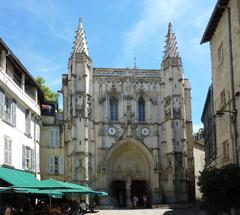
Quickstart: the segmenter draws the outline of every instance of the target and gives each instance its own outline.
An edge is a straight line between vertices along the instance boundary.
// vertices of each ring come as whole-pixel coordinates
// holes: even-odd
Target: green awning
[[[95,191],[88,189],[89,190],[84,189],[86,190],[82,189],[54,189],[54,191],[56,191],[64,193],[73,193],[86,194],[90,194],[95,192]]]
[[[63,194],[62,192],[54,190],[42,190],[30,188],[25,188],[9,187],[0,187],[0,193],[16,193],[33,194],[40,194],[47,195],[51,196],[55,198],[61,198]]]
[[[65,182],[53,179],[49,179],[47,180],[37,181],[39,182],[33,185],[31,184],[24,186],[25,187],[41,189],[76,189],[84,191],[88,191],[92,189],[91,188],[84,186],[68,182]]]
[[[27,185],[30,186],[30,185],[33,186],[38,184],[39,182],[39,180],[30,173],[25,171],[13,169],[2,167],[0,167],[0,179],[1,179],[14,186],[18,187],[27,186]]]
[[[94,194],[100,196],[107,196],[109,194],[107,192],[101,191],[94,191],[93,195]]]

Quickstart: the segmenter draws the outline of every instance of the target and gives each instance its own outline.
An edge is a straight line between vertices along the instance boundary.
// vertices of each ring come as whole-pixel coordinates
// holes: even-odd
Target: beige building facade
[[[194,195],[194,170],[193,151],[191,105],[191,88],[188,80],[184,77],[181,59],[177,51],[176,39],[170,23],[168,29],[166,47],[163,60],[160,69],[140,69],[135,67],[130,69],[122,68],[93,68],[84,33],[82,22],[80,22],[72,55],[69,60],[68,73],[63,75],[63,82],[62,89],[64,101],[64,139],[66,147],[66,180],[81,184],[87,184],[95,189],[107,191],[110,195],[100,198],[100,205],[111,205],[115,207],[131,207],[133,197],[137,196],[139,200],[139,206],[143,205],[142,196],[147,195],[149,205],[167,202],[188,202]]]
[[[240,106],[240,60],[239,62],[240,54],[240,2],[237,0],[218,0],[202,39],[201,43],[210,42],[210,46],[212,65],[212,108],[214,116],[214,121],[213,125],[216,127],[214,130],[216,138],[216,148],[214,145],[214,153],[209,153],[213,155],[209,160],[207,166],[221,167],[232,163],[239,164],[239,137],[238,137],[240,125],[240,121],[238,113],[238,110]]]
[[[203,135],[203,129],[199,129],[193,136],[194,144],[194,148],[193,152],[194,156],[194,163],[195,181],[195,195],[196,201],[200,202],[202,198],[202,194],[198,185],[198,177],[200,176],[200,172],[203,171],[203,170],[205,166],[205,149]]]
[[[64,148],[63,125],[63,114],[58,112],[58,106],[57,102],[46,101],[41,104],[41,113],[42,123],[41,127],[40,146],[40,171],[42,180],[49,179],[51,178],[64,181],[65,179],[65,158],[64,154],[65,150]]]

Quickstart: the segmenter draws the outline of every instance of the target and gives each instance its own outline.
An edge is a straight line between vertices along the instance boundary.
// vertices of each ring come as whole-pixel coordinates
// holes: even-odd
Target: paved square
[[[206,213],[202,212],[199,211],[201,210],[194,208],[188,208],[186,209],[135,209],[117,210],[98,210],[98,212],[94,213],[89,213],[87,214],[104,215],[206,215]]]

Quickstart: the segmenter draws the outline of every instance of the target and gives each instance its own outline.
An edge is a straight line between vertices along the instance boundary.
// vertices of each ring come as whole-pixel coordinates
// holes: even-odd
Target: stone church
[[[66,152],[66,180],[89,186],[97,190],[103,190],[108,192],[108,196],[99,198],[99,204],[117,207],[131,207],[133,197],[137,196],[139,200],[139,206],[143,205],[142,196],[147,196],[149,206],[161,203],[186,202],[190,201],[194,195],[194,174],[191,105],[191,89],[189,81],[184,76],[181,58],[177,50],[176,38],[173,32],[171,24],[169,23],[164,54],[160,69],[123,68],[94,68],[88,49],[82,22],[80,21],[71,56],[68,63],[68,73],[62,75],[62,90],[64,101],[64,116],[65,126],[64,137]]]

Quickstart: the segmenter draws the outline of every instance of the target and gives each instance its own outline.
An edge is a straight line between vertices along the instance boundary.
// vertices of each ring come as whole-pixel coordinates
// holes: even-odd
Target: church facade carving
[[[76,183],[87,184],[95,189],[108,191],[109,195],[100,199],[100,204],[111,205],[118,207],[131,206],[131,200],[134,194],[141,198],[143,194],[148,196],[149,204],[156,204],[166,202],[188,202],[192,196],[191,190],[194,183],[194,171],[192,162],[193,158],[192,149],[193,142],[191,138],[192,134],[191,113],[191,88],[188,80],[184,79],[180,56],[177,52],[176,41],[171,25],[169,25],[165,52],[161,68],[154,70],[134,68],[130,69],[116,68],[93,68],[91,59],[89,56],[82,23],[80,23],[72,55],[69,60],[68,74],[63,75],[63,85],[62,89],[64,101],[65,140],[67,159],[67,179]]]

